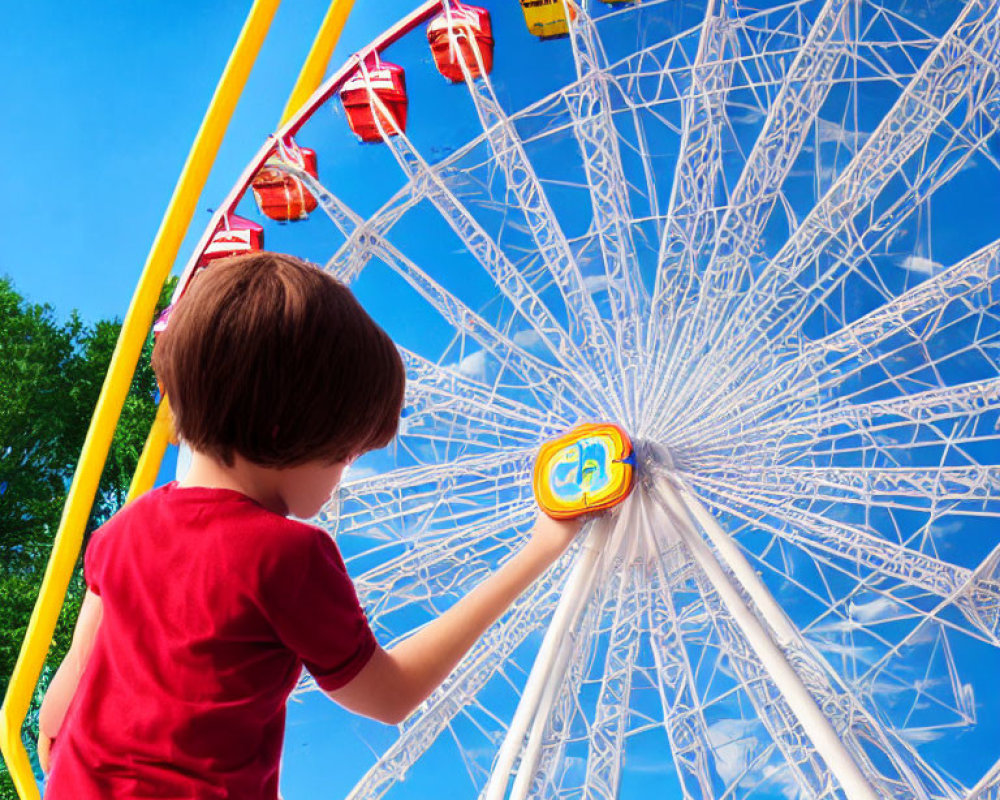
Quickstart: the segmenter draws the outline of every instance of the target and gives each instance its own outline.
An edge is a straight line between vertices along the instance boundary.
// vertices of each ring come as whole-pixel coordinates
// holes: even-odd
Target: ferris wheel
[[[996,1],[874,0],[572,2],[537,0],[489,8],[430,0],[348,61],[259,152],[216,213],[178,286],[216,257],[266,247],[314,260],[348,283],[400,346],[409,379],[400,436],[390,449],[359,460],[317,521],[335,535],[383,646],[432,618],[499,565],[527,534],[535,510],[530,469],[539,444],[581,422],[614,422],[629,432],[636,446],[638,484],[618,511],[591,522],[574,547],[487,633],[437,692],[391,736],[359,727],[357,747],[324,780],[330,796],[555,798],[997,798],[1000,794],[1000,449],[1000,314],[1000,10]],[[468,774],[462,790],[439,788],[441,764]],[[305,677],[297,693],[305,704],[315,686]]]

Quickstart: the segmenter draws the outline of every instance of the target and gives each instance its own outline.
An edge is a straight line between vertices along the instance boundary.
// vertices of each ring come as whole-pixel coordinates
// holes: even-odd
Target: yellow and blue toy
[[[549,516],[558,519],[568,519],[610,508],[624,500],[632,490],[634,482],[635,459],[630,438],[620,426],[608,423],[589,423],[578,426],[557,439],[543,444],[535,463],[533,477],[533,490],[540,508]]]

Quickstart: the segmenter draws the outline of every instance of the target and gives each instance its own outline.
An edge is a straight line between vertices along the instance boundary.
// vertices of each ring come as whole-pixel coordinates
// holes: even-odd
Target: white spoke
[[[737,321],[754,320],[753,328],[760,327],[759,307],[783,287],[794,281],[818,253],[863,208],[872,201],[903,164],[931,134],[972,88],[989,79],[1000,63],[1000,19],[995,1],[979,0],[969,3],[895,106],[822,199],[781,250],[770,262],[768,269],[743,297],[732,315],[725,315],[725,325],[715,333],[722,341],[729,342]]]
[[[608,391],[614,386],[614,369],[623,366],[615,361],[618,353],[609,340],[608,333],[576,262],[564,233],[530,161],[513,121],[504,113],[482,64],[477,64],[480,77],[474,81],[463,59],[463,70],[470,95],[476,107],[479,118],[507,184],[513,191],[541,256],[559,288],[568,313],[569,334],[584,352],[596,352],[602,385]]]
[[[412,465],[374,476],[353,480],[348,477],[337,495],[320,514],[319,521],[341,533],[377,535],[381,538],[399,539],[404,533],[422,530],[432,519],[438,524],[491,513],[500,514],[510,510],[511,504],[530,496],[530,488],[522,488],[524,475],[529,471],[533,451],[510,451],[462,457],[447,465]],[[497,503],[496,495],[501,490],[514,490],[514,497]]]
[[[419,437],[472,447],[486,447],[492,449],[503,447],[527,448],[570,427],[570,422],[556,413],[557,402],[552,403],[547,416],[538,409],[504,397],[473,380],[421,358],[412,352],[400,350],[407,372],[407,388],[400,436]]]
[[[997,241],[873,311],[840,331],[804,346],[799,354],[776,366],[774,370],[742,384],[750,401],[739,413],[751,419],[804,393],[811,395],[842,383],[867,367],[883,364],[909,346],[922,347],[923,342],[955,322],[949,321],[948,312],[953,306],[962,316],[988,313],[992,306],[993,286],[1000,277],[1000,241]],[[970,348],[987,344],[986,338],[997,334],[985,334],[982,342],[955,342],[951,350],[929,359],[932,364]],[[903,378],[923,367],[919,364],[885,379],[884,384]],[[842,392],[838,399],[842,402],[853,398]],[[878,388],[880,384],[874,384],[866,389]]]
[[[350,800],[373,800],[383,796],[394,783],[404,779],[407,771],[447,727],[453,718],[464,708],[475,701],[477,695],[525,639],[542,626],[554,609],[559,597],[559,588],[566,576],[571,559],[567,555],[514,604],[507,616],[493,627],[466,656],[445,682],[405,724],[399,738],[379,759],[349,795]]]
[[[758,474],[731,469],[726,476],[716,478],[720,485],[738,491],[740,486],[762,492],[776,490],[788,497],[805,501],[823,498],[849,503],[907,509],[925,509],[946,503],[951,513],[997,515],[996,503],[1000,495],[1000,467],[988,466],[908,468],[788,467],[775,465],[769,468],[766,481],[762,481]]]
[[[617,512],[590,521],[582,539],[504,615],[402,729],[346,739],[337,796],[407,798],[452,794],[490,800],[669,797],[691,800],[763,800],[778,797],[998,800],[993,676],[1000,666],[1000,226],[1000,0],[777,0],[763,4],[726,0],[493,4],[487,11],[429,0],[331,74],[300,115],[269,139],[215,215],[184,276],[196,273],[205,245],[221,228],[263,223],[263,248],[303,255],[346,283],[397,344],[407,377],[398,434],[388,447],[354,462],[316,522],[335,536],[374,631],[388,649],[454,605],[524,546],[536,511],[533,464],[541,444],[586,421],[620,424],[634,443],[636,486]],[[552,491],[605,478],[581,447],[579,470],[566,461]],[[306,732],[297,724],[286,731],[294,754]],[[439,774],[440,764],[461,765],[455,783]],[[296,690],[320,696],[306,678]]]
[[[842,39],[849,6],[846,0],[827,0],[790,68],[788,77],[768,112],[768,116],[731,197],[719,226],[715,246],[705,268],[704,288],[697,296],[697,309],[678,324],[672,335],[679,335],[679,344],[660,353],[662,359],[676,359],[696,337],[707,335],[698,325],[716,328],[720,320],[721,306],[742,281],[742,277],[756,248],[765,222],[776,200],[778,190],[803,145],[808,128],[833,85],[829,80],[844,55],[836,40]],[[672,364],[675,383],[682,373],[681,364]],[[661,364],[654,374],[657,378],[667,370],[666,364]],[[660,380],[656,380],[653,391],[661,391]]]
[[[576,558],[574,567],[536,658],[516,711],[508,729],[494,766],[490,781],[485,791],[485,800],[500,800],[505,797],[512,770],[524,743],[525,737],[534,724],[541,704],[546,701],[551,707],[556,689],[549,684],[565,674],[566,663],[569,659],[567,634],[574,626],[583,608],[589,600],[594,588],[600,551],[597,544],[599,537],[606,535],[608,526],[594,525]],[[541,743],[537,734],[534,738],[533,757],[528,763],[522,760],[521,764],[529,782],[534,776],[534,768]],[[522,792],[530,787],[522,786]]]
[[[707,267],[704,250],[715,232],[715,193],[722,165],[722,124],[726,96],[731,80],[734,60],[727,57],[727,51],[739,46],[731,31],[729,0],[723,0],[716,15],[715,0],[709,0],[691,80],[689,95],[684,101],[684,119],[680,155],[675,172],[667,218],[659,250],[655,285],[647,333],[647,352],[660,353],[668,350],[662,342],[673,341],[674,330],[682,324],[682,311],[687,295],[700,283],[699,272]],[[646,364],[647,380],[655,385],[661,364]]]
[[[476,259],[489,273],[497,287],[512,304],[568,372],[594,377],[593,368],[532,287],[439,176],[427,163],[401,131],[392,136],[380,123],[383,139],[391,149],[399,165],[411,180],[419,180],[425,188],[427,195]],[[602,394],[592,380],[581,383],[566,383],[566,390],[586,395],[593,410],[606,414],[615,410],[606,408],[608,395]],[[374,92],[369,89],[369,100],[374,118],[379,121],[391,117],[385,106]]]
[[[497,554],[522,545],[525,537],[516,534],[516,529],[531,523],[536,512],[530,502],[524,501],[484,523],[464,525],[462,537],[421,537],[401,554],[357,575],[355,584],[361,604],[366,607],[376,624],[379,617],[412,603],[429,603],[450,593],[463,594],[491,571]]]
[[[768,498],[752,499],[719,489],[710,479],[699,479],[693,484],[702,486],[727,501],[725,507],[728,512],[745,519],[754,526],[770,531],[784,540],[814,552],[843,559],[849,564],[901,582],[916,589],[955,603],[970,622],[995,645],[1000,645],[997,633],[1000,626],[1000,587],[989,573],[984,576],[905,546],[893,543],[858,527],[831,520],[814,513],[783,508]],[[752,509],[777,518],[780,522],[773,524],[739,511],[741,507]],[[988,569],[991,562],[983,564]]]
[[[564,391],[573,394],[579,391],[569,371],[545,363],[493,326],[387,241],[369,230],[365,236],[366,247],[411,285],[455,330],[464,332],[494,356],[499,363],[509,365],[513,372],[528,379],[526,383],[534,389],[558,383]],[[349,235],[363,226],[362,219],[303,172],[299,175],[308,182],[332,220],[353,226],[344,233]],[[551,396],[559,396],[562,392],[552,391]]]
[[[966,800],[1000,800],[1000,759],[997,762],[976,786],[969,793]]]
[[[680,589],[690,561],[686,551],[679,543],[662,543],[662,527],[655,524],[655,515],[647,499],[643,497],[643,530],[647,546],[653,554],[654,563],[649,610],[651,638],[658,675],[658,684],[673,758],[686,797],[707,799],[716,797],[715,787],[719,779],[715,768],[711,733],[700,701],[693,668],[685,648],[685,632],[680,623],[672,595]]]
[[[702,588],[703,599],[710,605],[721,600],[727,614],[715,613],[719,632],[739,630],[748,640],[756,659],[743,647],[737,647],[735,662],[746,668],[744,683],[749,692],[763,691],[772,680],[782,699],[759,698],[761,714],[772,721],[769,729],[799,778],[814,793],[830,785],[823,772],[829,768],[848,796],[929,797],[924,781],[930,782],[935,793],[946,786],[935,773],[923,766],[920,778],[887,738],[878,722],[867,712],[855,696],[831,683],[829,674],[737,548],[693,495],[675,491],[662,479],[656,483],[656,495],[710,583]],[[691,526],[695,520],[719,555],[719,562]],[[881,750],[879,760],[871,760],[870,746]],[[764,670],[769,678],[761,682],[753,670]],[[807,740],[813,745],[802,749]],[[830,724],[840,727],[836,733]]]
[[[598,798],[614,800],[618,797],[621,763],[633,673],[637,658],[642,611],[640,582],[646,566],[637,559],[637,544],[640,537],[639,521],[641,512],[638,502],[634,501],[621,513],[628,516],[619,524],[629,535],[617,557],[623,562],[621,568],[613,570],[605,584],[606,601],[614,604],[614,616],[590,739],[585,781],[585,799]]]
[[[594,226],[604,260],[606,280],[605,286],[610,303],[617,348],[623,366],[622,379],[628,388],[627,396],[634,399],[638,388],[638,355],[643,344],[639,322],[647,312],[649,300],[639,269],[630,230],[624,221],[631,216],[627,185],[622,171],[618,137],[611,115],[611,86],[614,80],[606,70],[593,22],[583,8],[579,6],[575,21],[569,23],[574,59],[579,77],[580,95],[577,101],[570,104],[570,112],[574,120],[573,131],[581,148],[591,198]],[[627,410],[626,420],[635,425],[637,409],[634,405]]]

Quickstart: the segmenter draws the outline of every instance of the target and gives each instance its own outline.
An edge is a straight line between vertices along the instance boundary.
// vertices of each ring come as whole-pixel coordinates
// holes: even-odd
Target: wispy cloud
[[[756,723],[737,719],[728,719],[714,723],[708,728],[707,735],[713,747],[716,769],[727,784],[737,780],[745,770],[753,754],[758,748],[758,739],[749,733],[756,727]]]
[[[916,255],[911,255],[902,259],[899,263],[906,270],[922,274],[931,275],[941,272],[944,268],[942,264],[931,259]]]
[[[869,136],[866,132],[849,130],[842,124],[819,118],[817,122],[817,138],[820,144],[825,143],[835,142],[855,150],[859,149]]]
[[[361,480],[372,477],[377,474],[376,470],[369,466],[364,466],[350,465],[344,471],[342,475],[342,483],[349,481],[354,481]]]
[[[897,615],[900,609],[899,603],[885,597],[880,597],[866,603],[849,603],[849,613],[852,619],[867,623],[882,621]]]

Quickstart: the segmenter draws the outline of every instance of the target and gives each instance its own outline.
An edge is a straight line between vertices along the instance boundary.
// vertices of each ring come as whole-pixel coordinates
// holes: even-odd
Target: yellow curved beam
[[[172,422],[168,398],[164,396],[159,405],[148,436],[131,481],[126,503],[153,487],[168,445],[172,439]]]
[[[21,800],[38,800],[39,794],[20,732],[50,644],[82,542],[86,524],[117,423],[148,331],[162,286],[173,265],[234,110],[281,0],[255,0],[226,66],[186,162],[145,265],[126,317],[101,391],[66,502],[53,550],[0,714],[0,748]]]
[[[354,4],[354,0],[333,0],[323,20],[284,109],[278,127],[284,126],[302,107],[321,84],[330,59]],[[153,487],[163,457],[171,437],[169,410],[164,408],[167,401],[164,397],[147,439],[129,490],[128,501]]]
[[[323,80],[329,61],[353,6],[354,0],[333,0],[323,20],[284,109],[279,124],[279,128],[285,125],[302,107],[321,84]]]

